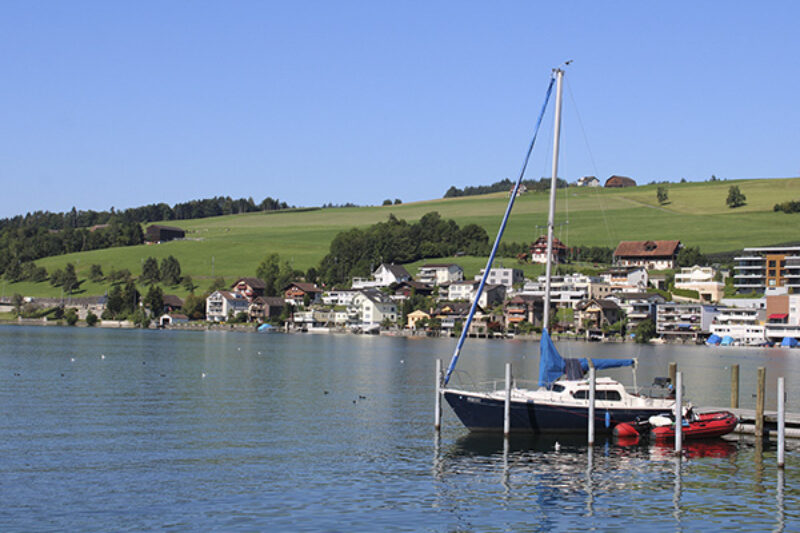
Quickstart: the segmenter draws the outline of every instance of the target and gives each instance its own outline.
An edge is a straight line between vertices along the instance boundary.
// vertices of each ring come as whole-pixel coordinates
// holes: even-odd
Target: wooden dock
[[[755,427],[756,411],[753,409],[747,409],[723,407],[695,407],[694,411],[698,413],[704,412],[723,411],[729,411],[736,415],[739,419],[739,423],[734,431],[735,433],[755,435]],[[800,414],[794,413],[785,413],[785,437],[792,438],[800,439]],[[764,411],[764,438],[777,439],[777,411]]]

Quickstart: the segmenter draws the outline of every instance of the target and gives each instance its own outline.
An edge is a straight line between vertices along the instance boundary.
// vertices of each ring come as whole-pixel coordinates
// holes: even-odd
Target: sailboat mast
[[[562,85],[564,72],[561,68],[555,69],[556,83],[555,119],[552,165],[552,171],[549,204],[549,210],[547,226],[547,248],[545,277],[546,277],[544,306],[543,313],[543,329],[549,329],[551,279],[554,224],[554,218],[556,194],[558,166],[559,149],[561,118],[562,90]]]

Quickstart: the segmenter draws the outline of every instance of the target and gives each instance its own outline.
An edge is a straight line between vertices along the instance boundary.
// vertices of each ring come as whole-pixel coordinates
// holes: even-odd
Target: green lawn
[[[112,268],[127,268],[135,275],[140,275],[142,262],[150,255],[160,260],[172,254],[179,259],[184,274],[190,274],[198,285],[205,289],[213,276],[224,276],[228,282],[239,276],[253,276],[261,260],[269,253],[276,253],[302,271],[316,265],[329,250],[329,244],[337,233],[355,226],[364,227],[386,219],[390,214],[413,222],[432,210],[439,212],[443,218],[451,218],[460,224],[477,223],[486,229],[493,240],[508,202],[508,194],[498,193],[484,196],[444,199],[381,207],[343,208],[245,214],[165,223],[183,228],[188,232],[186,241],[93,251],[46,258],[36,262],[50,272],[72,261],[82,282],[79,295],[101,295],[107,288],[106,283],[94,284],[85,279],[91,264],[100,264],[106,273]],[[622,240],[677,239],[690,246],[699,246],[704,253],[732,251],[746,247],[800,241],[800,215],[772,212],[773,204],[791,199],[800,199],[800,178],[783,179],[724,181],[667,185],[670,203],[659,207],[656,198],[656,184],[627,189],[573,188],[557,191],[556,235],[569,246],[577,245],[615,247]],[[504,238],[505,242],[531,242],[544,232],[549,194],[542,192],[523,195],[517,201]],[[60,296],[61,290],[46,283],[2,283],[3,295]],[[458,257],[439,260],[460,263],[470,278],[485,265],[486,259]],[[729,187],[735,184],[747,196],[747,205],[731,210],[725,204]],[[186,294],[181,288],[164,288],[167,293]],[[433,260],[424,260],[408,267],[411,274],[415,274],[417,265]],[[528,276],[539,267],[528,265],[524,267]],[[504,260],[507,266],[516,266],[516,261]]]

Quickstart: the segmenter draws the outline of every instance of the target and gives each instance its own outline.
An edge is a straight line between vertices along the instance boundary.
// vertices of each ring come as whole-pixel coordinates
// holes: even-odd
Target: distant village
[[[661,241],[623,241],[615,248],[612,267],[596,275],[575,273],[551,276],[551,332],[592,340],[633,340],[654,342],[715,343],[730,345],[796,344],[800,334],[800,294],[794,294],[800,286],[800,247],[745,248],[731,272],[698,265],[676,269],[680,240]],[[154,327],[242,327],[291,332],[454,336],[461,333],[484,272],[467,281],[461,266],[452,261],[423,264],[412,276],[402,265],[380,264],[369,278],[353,278],[348,288],[322,287],[301,280],[286,284],[279,296],[266,296],[264,280],[254,277],[240,277],[225,290],[216,290],[206,297],[204,320],[191,320],[180,312],[184,302],[175,295],[164,295],[164,314],[151,317]],[[506,337],[541,333],[544,312],[545,278],[526,279],[521,268],[491,268],[467,335],[479,337]],[[67,305],[75,309],[79,319],[104,313],[105,298],[72,298]],[[531,245],[528,260],[539,264],[547,261],[547,242],[543,236]],[[555,266],[565,262],[567,247],[555,238],[551,259]],[[737,294],[725,298],[725,280],[730,277]],[[104,320],[98,325],[122,328],[133,324]]]

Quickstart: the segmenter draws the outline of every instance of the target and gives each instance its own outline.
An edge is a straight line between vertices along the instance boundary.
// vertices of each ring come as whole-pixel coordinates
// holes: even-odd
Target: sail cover
[[[560,355],[554,345],[546,329],[543,329],[540,345],[539,386],[549,387],[566,372],[566,364],[564,359]],[[599,370],[628,366],[632,366],[636,363],[634,359],[591,359],[592,365]],[[583,373],[587,372],[590,366],[587,358],[579,358],[580,364]]]

